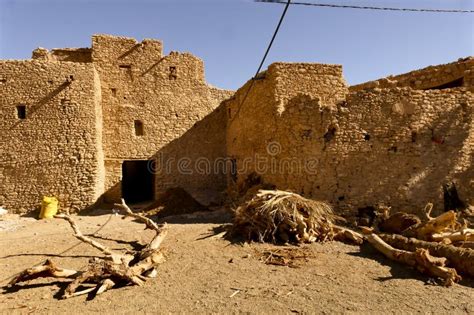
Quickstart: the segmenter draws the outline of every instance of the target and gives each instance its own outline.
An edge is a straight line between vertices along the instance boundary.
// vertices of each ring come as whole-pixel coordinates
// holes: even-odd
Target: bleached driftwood
[[[399,235],[379,234],[380,238],[385,242],[396,248],[408,251],[415,251],[418,249],[424,249],[429,250],[430,254],[437,257],[444,257],[448,260],[449,264],[459,272],[467,275],[474,276],[474,249],[457,247],[456,246],[433,242],[424,241],[413,238],[409,238]]]
[[[116,206],[125,211],[125,215],[133,217],[146,224],[147,227],[153,229],[156,233],[150,243],[141,250],[132,254],[122,254],[115,252],[104,245],[82,234],[75,221],[69,215],[58,215],[54,217],[66,220],[73,229],[75,237],[101,251],[106,256],[99,258],[92,258],[85,272],[78,271],[60,268],[54,265],[52,261],[48,260],[42,265],[27,269],[21,273],[8,284],[8,286],[13,286],[19,283],[42,277],[69,278],[73,279],[66,288],[63,298],[68,298],[90,293],[95,291],[95,295],[100,294],[112,288],[118,283],[127,284],[143,285],[148,276],[154,276],[156,273],[156,267],[164,261],[164,257],[159,248],[168,231],[166,223],[160,226],[148,218],[138,214],[134,214],[122,198],[122,203]],[[79,291],[77,290],[86,283],[94,283],[94,287]],[[133,261],[136,261],[131,265],[129,264]]]
[[[432,219],[428,213],[427,216],[430,220],[412,226],[406,230],[401,233],[407,237],[414,237],[421,240],[431,240],[432,235],[450,230],[454,230],[457,224],[456,217],[456,213],[453,211],[448,211]]]
[[[467,242],[474,241],[474,229],[466,228],[464,228],[457,231],[451,232],[445,232],[433,234],[431,237],[432,240],[438,242],[445,240],[448,240],[452,242]]]
[[[68,278],[76,277],[79,273],[78,271],[70,269],[64,269],[56,266],[51,260],[47,259],[42,265],[32,267],[25,270],[19,274],[14,278],[10,281],[8,285],[11,286],[17,283],[31,280],[42,277]]]
[[[359,244],[359,245],[363,243],[364,239],[363,235],[359,233],[349,229],[337,225],[333,225],[332,228],[335,234],[334,239],[340,241],[348,241],[352,243]]]
[[[365,236],[366,240],[385,256],[390,259],[416,268],[421,272],[435,277],[443,279],[445,286],[450,286],[456,282],[460,281],[461,277],[457,273],[455,269],[446,267],[446,258],[440,258],[431,256],[428,250],[421,248],[411,251],[396,249],[385,242],[377,234],[370,234]]]

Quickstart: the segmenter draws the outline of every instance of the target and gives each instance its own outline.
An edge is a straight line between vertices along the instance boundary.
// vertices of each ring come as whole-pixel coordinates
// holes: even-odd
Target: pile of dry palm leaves
[[[230,233],[233,235],[242,235],[246,240],[251,241],[278,243],[309,243],[318,241],[321,242],[327,240],[347,238],[359,243],[362,239],[350,231],[335,224],[336,217],[333,213],[332,208],[327,204],[323,202],[307,199],[297,194],[290,192],[278,190],[259,190],[254,197],[236,209],[233,224]]]
[[[474,276],[474,250],[469,248],[474,240],[474,230],[458,222],[455,211],[448,211],[435,218],[430,217],[432,205],[426,208],[422,219],[411,214],[399,213],[389,216],[387,212],[379,216],[378,221],[374,227],[362,229],[362,234],[335,224],[336,218],[330,206],[322,202],[307,199],[297,194],[289,192],[276,190],[259,190],[254,196],[236,209],[233,224],[230,231],[231,235],[241,235],[248,241],[279,243],[302,243],[321,242],[327,240],[347,240],[360,244],[365,240],[388,258],[413,267],[430,276],[442,279],[444,285],[448,286],[462,279],[458,273]]]
[[[139,251],[132,253],[128,252],[124,254],[117,253],[87,236],[83,235],[74,220],[69,215],[57,215],[56,218],[63,219],[69,222],[74,232],[74,236],[78,239],[94,247],[103,253],[104,257],[95,257],[91,259],[85,271],[79,271],[61,268],[55,265],[51,260],[47,260],[44,264],[27,269],[22,272],[11,281],[7,286],[11,287],[23,282],[42,277],[67,278],[73,279],[68,285],[62,297],[67,298],[91,293],[92,294],[98,295],[112,288],[117,285],[125,285],[130,284],[142,286],[147,279],[156,276],[156,267],[164,261],[164,256],[160,249],[160,245],[167,234],[167,228],[166,224],[160,226],[148,218],[132,212],[122,198],[122,204],[117,204],[116,207],[125,211],[124,215],[132,217],[145,224],[147,228],[153,229],[156,233],[154,237],[149,244]],[[79,291],[81,287],[87,287]]]

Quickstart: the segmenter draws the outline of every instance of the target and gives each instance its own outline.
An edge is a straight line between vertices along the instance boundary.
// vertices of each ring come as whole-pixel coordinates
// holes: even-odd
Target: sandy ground
[[[224,239],[211,237],[223,222],[222,217],[218,212],[190,217],[176,217],[171,219],[170,232],[163,245],[168,260],[160,266],[158,278],[148,281],[144,287],[124,287],[115,289],[93,299],[84,296],[63,300],[58,299],[58,295],[67,283],[56,279],[39,279],[10,290],[3,289],[0,298],[0,313],[133,313],[137,312],[152,313],[327,313],[435,313],[439,314],[474,313],[474,281],[468,280],[449,288],[434,285],[432,281],[414,271],[388,261],[368,247],[351,246],[336,242],[309,245],[298,248],[285,246],[279,247],[262,244],[241,245],[232,243]],[[66,222],[61,220],[39,220],[11,216],[0,218],[0,286],[6,284],[11,276],[26,268],[39,263],[48,257],[62,267],[83,269],[90,257],[99,254],[96,250],[78,242],[71,234],[70,228]],[[75,217],[84,233],[92,233],[99,229],[96,239],[118,250],[131,249],[136,242],[145,243],[151,238],[152,232],[130,219],[123,219],[119,216],[101,215]],[[275,251],[280,248],[292,248],[297,251],[304,251],[308,257],[295,262],[297,268],[264,264],[260,254],[268,249]]]

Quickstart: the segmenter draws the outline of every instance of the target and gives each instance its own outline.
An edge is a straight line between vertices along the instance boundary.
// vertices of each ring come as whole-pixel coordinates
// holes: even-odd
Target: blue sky
[[[31,57],[31,51],[38,46],[47,48],[74,47],[90,47],[90,34],[103,33],[134,37],[140,40],[144,38],[156,38],[164,41],[165,52],[173,50],[190,52],[205,60],[207,82],[222,88],[236,89],[254,75],[284,7],[277,4],[255,3],[249,0],[15,0],[0,0],[0,59],[26,59]],[[291,6],[264,67],[275,61],[332,63],[343,65],[345,78],[350,85],[394,74],[398,74],[433,64],[445,63],[470,55],[474,55],[474,14],[444,14],[372,11],[295,6]],[[421,8],[474,9],[474,0],[306,0],[311,2]]]

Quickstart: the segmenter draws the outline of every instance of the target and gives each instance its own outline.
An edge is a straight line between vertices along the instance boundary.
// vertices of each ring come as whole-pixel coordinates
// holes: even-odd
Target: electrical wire
[[[345,5],[335,4],[321,3],[299,2],[298,1],[290,3],[293,5],[314,6],[318,7],[339,8],[350,9],[371,10],[394,11],[417,12],[442,13],[474,13],[474,10],[467,10],[447,9],[443,9],[409,8],[386,7],[372,6]],[[274,0],[254,0],[254,2],[272,3],[281,4],[286,4],[286,1]]]
[[[264,64],[265,61],[268,54],[277,35],[284,18],[291,2],[291,0],[286,1],[288,2],[281,2],[279,3],[286,4],[279,21],[271,39],[263,57],[255,74],[251,79],[251,83],[245,94],[243,99],[238,108],[236,113],[235,114],[233,118],[232,116],[231,122],[235,119],[240,111],[241,108],[245,102],[254,84],[256,78]]]

